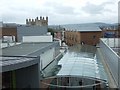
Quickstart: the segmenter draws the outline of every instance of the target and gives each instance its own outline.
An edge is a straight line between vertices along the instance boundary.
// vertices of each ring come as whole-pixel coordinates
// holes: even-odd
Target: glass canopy
[[[72,49],[68,50],[68,51],[58,63],[58,65],[61,65],[62,66],[60,71],[58,72],[57,76],[74,76],[85,77],[90,78],[97,79],[105,81],[107,81],[106,72],[105,74],[104,68],[101,62],[97,60],[96,56],[97,55],[92,53],[85,51],[87,52],[81,52],[80,50],[76,49],[75,48],[77,47],[72,47]],[[86,49],[88,48],[87,46]]]

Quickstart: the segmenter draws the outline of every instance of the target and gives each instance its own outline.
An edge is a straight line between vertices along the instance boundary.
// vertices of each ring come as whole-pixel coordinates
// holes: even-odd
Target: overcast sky
[[[4,22],[10,22],[14,23],[25,24],[25,19],[28,18],[35,18],[38,16],[48,16],[49,18],[49,23],[50,25],[53,24],[57,25],[62,24],[72,24],[81,23],[98,22],[113,23],[117,23],[118,21],[118,0],[0,0],[0,20]]]

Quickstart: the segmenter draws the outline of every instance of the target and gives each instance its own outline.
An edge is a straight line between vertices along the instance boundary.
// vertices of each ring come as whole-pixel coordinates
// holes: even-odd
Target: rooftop
[[[2,72],[13,70],[18,69],[32,65],[37,64],[39,61],[39,59],[36,59],[39,57],[25,57],[21,56],[23,57],[19,56],[0,56],[0,67],[2,67]]]
[[[22,43],[8,43],[10,44],[6,43],[0,43],[0,48],[5,48],[9,46],[12,46],[17,45]],[[1,42],[2,42],[2,41],[1,40]]]
[[[42,42],[40,43],[23,43],[18,45],[12,46],[8,48],[6,48],[0,49],[0,50],[2,53],[2,55],[15,56],[21,56],[34,55],[35,52],[40,51],[39,56],[41,52],[42,53],[47,50],[47,49],[56,45],[57,44],[59,43],[57,42],[43,42],[45,43]],[[38,57],[38,54],[35,54],[35,57],[37,55]]]
[[[86,32],[97,31],[101,31],[101,30],[98,25],[94,24],[90,25],[92,24],[71,24],[67,25],[63,25],[62,27],[66,29],[68,31],[75,31]]]
[[[47,86],[51,88],[76,88],[83,88],[81,89],[88,88],[93,88],[93,86],[100,85],[104,87],[106,87],[108,82],[107,75],[104,69],[103,63],[99,57],[99,55],[96,47],[95,46],[83,45],[76,45],[69,48],[67,52],[58,63],[59,66],[61,66],[61,68],[56,75],[49,77],[45,78],[42,82],[42,84]],[[47,83],[50,81],[51,81],[51,83]],[[97,82],[99,83],[96,83]]]

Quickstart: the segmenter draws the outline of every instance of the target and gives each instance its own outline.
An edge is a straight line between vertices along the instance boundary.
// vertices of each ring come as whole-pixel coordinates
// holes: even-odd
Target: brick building
[[[13,23],[9,24],[11,23],[7,24],[9,23],[5,24],[3,23],[1,27],[0,28],[0,37],[4,38],[2,37],[6,36],[10,36],[15,37],[15,41],[17,42],[18,41],[17,38],[17,25],[15,24],[11,24]]]
[[[69,25],[63,26],[65,29],[65,40],[66,44],[71,46],[72,45],[81,43],[79,44],[97,45],[99,42],[99,38],[101,38],[102,32],[102,31],[98,26],[94,25],[91,26],[82,24],[80,25],[76,25],[78,24],[74,25]]]
[[[80,33],[77,31],[65,31],[65,35],[64,33],[65,37],[65,39],[64,39],[66,44],[71,46],[72,45],[80,43],[81,39],[80,41],[81,37],[80,39]]]

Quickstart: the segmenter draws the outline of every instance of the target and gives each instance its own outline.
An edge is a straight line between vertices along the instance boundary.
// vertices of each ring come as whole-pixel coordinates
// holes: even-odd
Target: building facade
[[[41,36],[47,34],[47,28],[48,30],[47,26],[37,26],[29,25],[31,26],[23,25],[21,26],[17,26],[17,37],[19,42],[22,41],[24,35],[25,36]]]
[[[92,32],[87,32],[73,31],[65,31],[65,41],[67,45],[71,46],[75,44],[84,44],[93,45],[97,45],[99,42],[99,38],[101,38],[101,33],[103,32],[99,31],[100,32],[96,31]]]
[[[3,26],[1,27],[0,28],[1,28],[0,31],[0,36],[1,36],[3,40],[3,42],[5,38],[3,38],[7,36],[8,38],[11,37],[13,38],[11,39],[15,39],[15,42],[21,42],[24,35],[25,36],[39,36],[47,34],[47,28],[48,30],[47,26],[36,26],[30,25],[32,26],[23,25],[19,25],[13,24],[15,25],[5,24],[3,22]]]
[[[81,43],[80,40],[81,42],[80,33],[76,31],[65,31],[65,35],[64,33],[65,37],[64,35],[65,40],[64,38],[66,44],[69,46],[71,46],[75,44],[80,44]]]
[[[66,44],[70,46],[76,44],[82,44],[93,45],[97,45],[99,42],[99,37],[100,39],[102,35],[102,31],[98,26],[92,25],[94,26],[90,25],[91,26],[87,25],[89,26],[85,25],[76,25],[72,24],[74,25],[67,25],[62,27],[65,29],[65,34],[64,35]]]
[[[18,41],[17,36],[17,27],[15,26],[3,25],[5,26],[0,27],[1,28],[0,31],[0,35],[3,39],[5,35],[6,36],[12,36],[13,37],[14,35],[16,43]]]
[[[96,46],[99,42],[100,37],[101,39],[101,33],[103,32],[99,31],[95,31],[91,32],[80,32],[81,34],[81,45],[83,41],[84,44],[92,45],[95,45]]]

